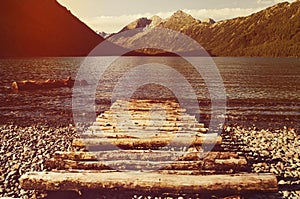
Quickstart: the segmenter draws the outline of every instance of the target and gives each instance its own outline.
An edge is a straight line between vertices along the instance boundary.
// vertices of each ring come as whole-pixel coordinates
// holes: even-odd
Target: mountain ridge
[[[299,31],[300,27],[300,0],[292,3],[284,2],[273,6],[248,16],[235,18],[230,20],[225,20],[214,24],[208,28],[194,26],[190,28],[185,32],[202,45],[215,56],[259,56],[268,57],[300,57],[300,35]]]
[[[157,24],[155,27],[170,29],[184,34],[192,38],[205,48],[212,56],[228,56],[273,57],[300,57],[300,8],[300,1],[298,0],[292,3],[284,2],[270,7],[245,17],[239,17],[215,22],[211,19],[202,21],[196,19],[180,10],[176,12],[170,17]],[[150,43],[155,41],[155,37],[159,37],[150,28],[126,38],[111,40],[115,43],[125,47],[130,47],[134,46],[139,42],[145,42],[146,36]],[[187,48],[183,46],[174,45],[170,46],[170,50]],[[151,50],[151,54],[155,54],[155,50]],[[162,53],[158,49],[157,53]],[[147,53],[144,49],[143,52]]]

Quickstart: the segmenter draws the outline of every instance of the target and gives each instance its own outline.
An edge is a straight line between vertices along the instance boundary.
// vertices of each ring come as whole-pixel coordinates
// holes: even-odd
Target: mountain
[[[98,32],[99,35],[105,39],[106,38],[110,36],[112,34],[108,33],[107,33],[103,31],[102,32]]]
[[[125,31],[134,29],[139,28],[144,28],[149,25],[152,21],[152,20],[145,18],[140,18],[136,20],[124,27],[120,32],[124,32]]]
[[[178,41],[174,38],[164,37],[157,32],[154,27],[166,28],[180,32],[192,38],[200,44],[213,56],[250,56],[273,57],[300,57],[300,1],[298,0],[292,3],[281,3],[258,12],[246,17],[241,17],[217,22],[209,18],[201,22],[190,15],[180,11],[175,12],[171,17],[161,21],[154,26],[148,26],[148,28],[129,37],[115,38],[108,38],[112,41],[124,47],[129,47],[140,46],[145,43],[157,44],[158,47],[160,42],[166,42],[169,47],[169,51],[173,52],[182,49],[193,51],[192,46],[183,42]],[[143,52],[152,54],[163,53],[159,50],[154,50],[144,49]]]
[[[216,23],[214,19],[210,18],[207,18],[202,21],[204,23],[212,24]]]
[[[207,26],[199,25],[192,25],[183,32],[197,41],[214,56],[252,56],[275,57],[300,57],[300,0],[293,3],[281,3],[246,17],[241,17],[216,23]]]
[[[140,18],[130,23],[123,28],[118,33],[139,28],[145,28],[145,29],[157,26],[157,25],[163,21],[163,19],[156,15],[154,15],[150,19],[143,17],[144,18]]]
[[[159,25],[158,23],[157,27],[167,28],[178,31],[183,31],[187,29],[191,26],[201,24],[201,21],[194,18],[190,15],[180,10],[176,12],[170,17],[165,20],[163,20]]]
[[[155,46],[160,46],[161,42],[164,42],[170,52],[185,50],[193,51],[193,45],[180,41],[176,40],[176,35],[172,38],[157,31],[155,27],[170,29],[186,35],[192,38],[200,44],[213,56],[253,56],[276,57],[300,57],[300,0],[290,3],[281,3],[246,17],[242,17],[216,22],[211,18],[201,21],[182,11],[178,11],[165,20],[157,16],[149,18],[141,18],[125,26],[119,33],[140,28],[138,31],[129,35],[124,34],[119,36],[113,34],[107,37],[107,41],[111,41],[117,44],[127,48],[138,46],[149,43]],[[72,14],[69,10],[62,6],[55,0],[28,0],[24,1],[16,0],[6,0],[0,2],[0,57],[49,56],[85,56],[97,45],[105,39],[96,33]],[[102,55],[106,53],[108,55],[116,54],[125,50],[109,44],[107,49],[97,53]],[[163,51],[155,49],[143,49],[133,53],[142,53],[153,54],[164,53]]]
[[[142,32],[143,32],[150,28],[156,27],[163,19],[158,16],[154,15],[156,16],[152,16],[150,19],[143,17],[144,18],[140,18],[130,23],[121,29],[118,33],[114,33],[108,36],[108,40],[118,44],[121,44],[124,39],[124,38],[128,39],[128,37],[132,37],[136,34]],[[120,33],[122,33],[130,30],[139,30],[132,34],[127,34],[125,33],[120,36],[116,36],[116,35]],[[116,37],[110,38],[113,36],[115,36]]]
[[[6,0],[0,2],[0,57],[9,57],[40,56],[82,56],[86,55],[98,44],[103,41],[103,38],[97,34],[91,29],[77,18],[69,11],[54,0],[28,0],[24,1],[16,0]]]
[[[156,15],[155,15],[150,18],[151,22],[149,25],[150,28],[157,26],[157,25],[163,21],[164,20],[160,17]]]
[[[114,43],[123,47],[128,48],[134,49],[139,46],[145,46],[145,44],[149,44],[154,45],[159,47],[162,44],[168,48],[165,51],[157,49],[140,49],[135,52],[150,55],[160,54],[159,55],[167,54],[170,52],[178,51],[178,49],[187,49],[193,51],[193,44],[186,44],[183,42],[175,42],[176,38],[170,36],[168,32],[162,32],[154,27],[160,28],[171,29],[177,31],[178,33],[182,32],[190,27],[194,25],[201,24],[201,21],[194,18],[190,15],[183,12],[184,11],[179,10],[167,19],[161,19],[160,17],[156,16],[151,17],[148,24],[144,26],[140,26],[140,28],[133,32],[128,33],[121,31],[118,34],[108,38],[108,40]],[[127,30],[128,30],[127,26],[121,30]],[[137,24],[134,22],[130,24]]]

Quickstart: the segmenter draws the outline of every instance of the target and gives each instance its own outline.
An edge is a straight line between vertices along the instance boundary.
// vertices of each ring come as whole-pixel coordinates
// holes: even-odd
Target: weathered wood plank
[[[123,123],[119,124],[119,126],[115,124],[108,125],[102,124],[104,125],[99,125],[94,123],[93,126],[89,127],[90,130],[99,131],[112,130],[117,131],[121,131],[123,132],[135,130],[136,131],[140,130],[149,131],[155,131],[159,132],[161,131],[176,132],[180,132],[184,131],[198,133],[205,133],[209,130],[206,128],[196,128],[192,126],[194,125],[184,125],[178,124],[170,125],[166,125],[159,123],[158,123],[154,125],[145,123],[143,124]]]
[[[145,138],[141,139],[135,138],[114,138],[82,139],[74,139],[71,145],[78,147],[83,147],[87,146],[90,147],[95,146],[108,147],[112,145],[117,146],[121,148],[131,149],[140,148],[148,149],[157,148],[168,146],[175,147],[187,147],[192,145],[197,146],[206,145],[204,144],[211,145],[215,145],[213,144],[220,145],[222,141],[221,136],[204,135],[200,137],[188,138],[190,137],[184,138],[184,137],[177,139],[172,139],[172,135],[170,138],[162,138],[158,137],[152,138]]]
[[[95,139],[102,138],[138,138],[142,139],[147,138],[153,138],[170,139],[187,138],[204,137],[202,133],[197,133],[197,134],[189,132],[175,132],[177,133],[169,132],[163,132],[143,131],[138,131],[131,130],[133,131],[123,132],[104,131],[94,132],[86,132],[80,135],[80,138],[86,139],[90,139],[95,138]]]
[[[146,172],[131,172],[85,173],[70,173],[48,172],[30,172],[21,177],[20,182],[22,189],[29,190],[67,191],[68,190],[101,190],[110,189],[146,191],[164,191],[170,193],[182,193],[183,190],[186,193],[202,193],[206,192],[213,193],[218,191],[222,191],[233,194],[239,194],[251,192],[274,192],[278,191],[277,180],[273,174],[247,174],[225,175],[209,175],[198,177],[200,176],[186,175],[178,175],[162,174]]]
[[[235,159],[239,158],[238,154],[231,152],[207,152],[203,153],[199,152],[188,152],[170,151],[166,151],[132,150],[113,150],[111,151],[85,152],[66,152],[58,151],[54,153],[54,159],[65,159],[77,161],[95,161],[100,160],[98,161],[121,160],[132,160],[151,161],[155,161],[170,160],[174,161],[179,160],[188,161],[211,160],[211,161],[218,160]]]
[[[143,126],[160,127],[177,127],[177,123],[173,122],[169,122],[161,121],[157,122],[141,120],[133,120],[131,121],[126,121],[126,125],[127,124],[130,126],[140,127]],[[116,127],[119,126],[124,125],[124,122],[120,123],[122,122],[117,123],[115,122],[108,123],[110,122],[106,121],[104,122],[95,122],[94,121],[93,126],[105,127],[108,126],[112,126]]]
[[[107,128],[103,128],[95,126],[92,126],[88,129],[90,130],[85,132],[81,135],[93,134],[96,135],[103,134],[101,135],[113,134],[117,135],[118,133],[121,134],[125,134],[129,135],[134,134],[140,135],[144,134],[155,135],[159,135],[170,134],[183,136],[187,136],[189,137],[191,135],[196,136],[196,135],[200,136],[204,133],[202,132],[198,132],[192,131],[189,129],[177,131],[164,131],[149,129],[137,129],[127,128],[121,129]],[[112,136],[114,135],[110,135],[108,136]]]
[[[126,124],[133,126],[150,126],[155,127],[159,126],[166,127],[186,127],[195,128],[201,130],[207,131],[207,128],[204,128],[204,124],[198,123],[194,123],[196,122],[191,123],[176,121],[171,121],[157,120],[157,122],[152,120],[142,120],[139,119],[135,120],[128,120],[127,119]],[[124,121],[117,123],[117,121],[112,121],[105,119],[101,118],[101,121],[98,117],[96,120],[97,121],[93,123],[93,126],[99,126],[103,127],[108,126],[115,126],[119,125],[124,124]]]
[[[166,100],[138,100],[134,99],[136,100],[128,100],[130,101],[124,100],[118,100],[113,103],[114,106],[119,107],[119,106],[122,107],[132,106],[137,107],[135,106],[142,107],[153,107],[153,105],[158,105],[162,106],[175,107],[179,108],[180,106],[178,102]]]
[[[175,109],[179,109],[181,108],[179,104],[175,102],[171,103],[164,101],[149,102],[145,101],[121,101],[123,102],[119,101],[121,102],[115,102],[112,107],[112,109],[117,109],[121,108],[125,109],[132,108],[137,109],[135,108],[147,109],[160,108]]]
[[[191,122],[196,122],[195,119],[191,120],[192,119],[182,119],[178,117],[174,116],[175,117],[169,117],[163,118],[159,117],[155,118],[151,117],[145,117],[142,115],[137,113],[129,115],[123,115],[125,116],[119,115],[113,115],[110,113],[104,113],[99,116],[98,117],[102,119],[106,119],[108,121],[114,122],[114,120],[116,120],[119,118],[125,119],[125,117],[129,117],[128,120],[136,120],[153,121],[153,122],[160,121],[166,121],[175,122],[180,121],[188,123],[187,122],[193,123]]]
[[[200,177],[201,176],[206,175],[225,174],[236,174],[235,172],[231,170],[225,171],[204,170],[153,170],[155,171],[150,171],[153,173],[163,174],[178,175],[196,175]],[[61,173],[112,173],[125,172],[127,171],[113,170],[115,169],[107,170],[99,170],[75,169],[61,170],[53,169],[52,172]],[[149,172],[144,170],[143,172]]]
[[[140,120],[157,121],[155,120],[162,121],[172,121],[191,122],[197,122],[197,121],[195,117],[187,114],[168,114],[164,117],[163,117],[160,115],[151,115],[148,113],[135,111],[125,112],[121,112],[119,113],[107,111],[98,116],[98,118],[103,119],[107,119],[111,121],[118,118],[126,119],[126,118],[134,120]]]
[[[116,112],[133,111],[143,112],[145,113],[150,112],[163,111],[169,113],[181,113],[186,112],[186,109],[183,109],[179,107],[173,107],[166,105],[168,106],[159,106],[161,105],[155,106],[147,106],[149,107],[138,105],[134,104],[136,105],[122,106],[115,106],[109,110],[116,113]]]
[[[64,169],[75,169],[98,170],[107,170],[111,169],[128,170],[156,170],[160,169],[165,170],[207,170],[226,171],[230,170],[239,171],[245,171],[247,168],[247,162],[245,158],[232,158],[224,160],[214,159],[216,160],[206,159],[195,161],[167,161],[163,160],[159,161],[127,160],[121,160],[99,161],[77,161],[61,159],[55,159],[53,158],[46,161],[46,166],[51,168]]]

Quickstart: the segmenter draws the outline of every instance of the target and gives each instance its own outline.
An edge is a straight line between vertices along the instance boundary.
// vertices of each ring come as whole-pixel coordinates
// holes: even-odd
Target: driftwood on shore
[[[75,190],[94,190],[113,189],[121,191],[122,190],[130,190],[154,192],[156,191],[170,193],[182,193],[183,190],[186,193],[202,193],[206,192],[215,194],[220,191],[225,192],[228,194],[238,194],[261,191],[277,191],[277,181],[275,176],[271,174],[247,174],[225,175],[205,175],[201,176],[191,175],[174,175],[151,172],[135,172],[75,172],[71,173],[53,172],[34,172],[28,173],[21,178],[21,184],[23,189],[48,190],[54,191]]]
[[[75,80],[70,77],[66,78],[68,79],[60,80],[56,80],[50,79],[43,81],[26,80],[22,81],[14,81],[12,84],[12,89],[21,91],[30,90],[49,89],[57,88],[66,87],[72,88],[74,86]],[[80,82],[79,80],[79,85],[83,86],[88,85],[87,81],[83,80],[81,80]]]

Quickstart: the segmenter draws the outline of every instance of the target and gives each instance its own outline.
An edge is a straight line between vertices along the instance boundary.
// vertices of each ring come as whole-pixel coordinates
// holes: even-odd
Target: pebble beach
[[[228,141],[224,146],[225,150],[234,151],[246,157],[252,166],[252,173],[272,173],[276,175],[278,181],[279,191],[278,198],[300,198],[300,157],[299,159],[300,151],[300,135],[293,129],[285,127],[282,129],[268,130],[259,130],[254,127],[250,128],[242,128],[238,126],[229,126],[224,128],[223,139]]]
[[[71,144],[73,139],[77,137],[76,130],[73,126],[62,127],[36,126],[24,127],[13,125],[0,125],[0,132],[1,142],[0,155],[1,159],[0,164],[0,197],[31,198],[42,197],[31,191],[26,191],[21,189],[19,183],[19,179],[21,175],[29,171],[40,171],[47,170],[44,165],[44,161],[52,156],[55,151],[68,151],[73,150]],[[224,141],[223,147],[225,151],[234,151],[246,156],[252,167],[252,172],[257,173],[274,173],[277,177],[280,190],[276,198],[300,198],[300,160],[299,156],[300,146],[300,135],[293,129],[286,128],[275,130],[259,130],[255,128],[244,128],[237,126],[226,126],[222,134]],[[145,198],[141,197],[135,196],[138,198]]]
[[[70,151],[72,139],[76,136],[75,128],[71,126],[67,127],[57,127],[57,128],[45,126],[36,126],[24,127],[13,125],[2,125],[0,128],[0,138],[1,142],[0,147],[0,196],[5,197],[28,198],[36,196],[34,192],[30,191],[21,190],[19,183],[20,176],[25,173],[31,171],[42,171],[47,169],[44,166],[44,161],[52,156],[55,151]]]

